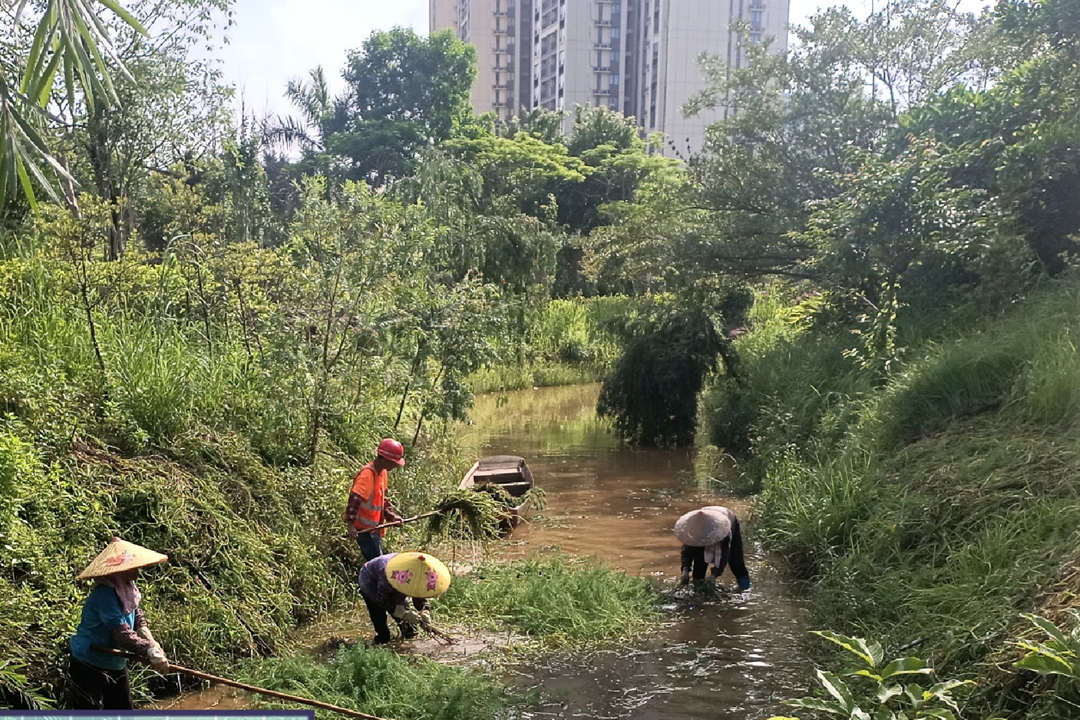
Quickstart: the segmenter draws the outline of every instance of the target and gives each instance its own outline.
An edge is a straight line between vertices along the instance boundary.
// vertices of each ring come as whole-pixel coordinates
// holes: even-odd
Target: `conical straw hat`
[[[154,565],[167,561],[167,556],[129,542],[114,537],[104,550],[78,575],[76,579],[86,579],[104,576],[137,568]]]
[[[403,552],[398,554],[387,563],[385,571],[388,579],[393,588],[410,597],[429,598],[438,596],[444,593],[450,585],[451,577],[449,570],[440,560],[428,554],[416,552]]]
[[[727,509],[721,506],[708,506],[689,512],[681,516],[676,522],[674,528],[674,533],[678,539],[688,546],[709,546],[720,542],[731,534],[731,523]]]

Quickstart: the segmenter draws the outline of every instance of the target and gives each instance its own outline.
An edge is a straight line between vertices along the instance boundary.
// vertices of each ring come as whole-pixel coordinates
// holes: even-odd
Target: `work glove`
[[[170,664],[165,653],[159,644],[155,643],[147,653],[147,660],[152,667],[160,673],[167,673],[170,669]]]
[[[395,619],[402,623],[413,625],[418,625],[421,621],[421,615],[414,610],[401,605],[396,607],[392,613]]]
[[[430,611],[425,609],[419,612],[418,615],[421,622],[426,625],[431,625],[432,619]]]

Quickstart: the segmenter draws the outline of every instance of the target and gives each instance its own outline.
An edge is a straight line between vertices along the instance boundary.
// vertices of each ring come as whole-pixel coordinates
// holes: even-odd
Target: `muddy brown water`
[[[539,516],[515,529],[500,553],[510,557],[555,550],[596,558],[609,565],[671,585],[671,599],[663,608],[669,620],[660,631],[625,648],[561,651],[533,665],[512,667],[505,680],[524,688],[543,688],[543,703],[519,716],[525,719],[676,720],[693,718],[760,720],[785,711],[781,699],[799,695],[808,667],[804,652],[808,627],[797,587],[785,583],[755,541],[752,519],[743,529],[753,589],[702,596],[675,590],[680,546],[670,529],[681,513],[706,504],[728,505],[745,519],[751,511],[748,500],[723,494],[724,477],[712,479],[696,467],[694,450],[631,449],[621,445],[607,424],[596,417],[594,410],[599,386],[591,385],[526,390],[480,396],[473,410],[471,425],[462,427],[461,440],[476,455],[514,454],[526,457],[537,484],[545,490],[547,505]],[[247,695],[220,687],[163,702],[164,707],[233,709],[247,706]],[[357,634],[354,614],[330,618],[304,634],[322,637]],[[482,639],[476,648],[443,649],[442,660],[453,661],[453,653],[471,654],[485,646]],[[734,579],[726,571],[719,586],[734,589]],[[441,653],[409,648],[435,656]]]
[[[519,668],[518,684],[543,687],[547,701],[526,718],[662,719],[705,718],[750,720],[784,713],[781,699],[797,695],[808,668],[804,650],[807,632],[805,612],[797,587],[786,584],[755,541],[752,520],[744,529],[752,587],[749,592],[722,593],[707,600],[690,592],[676,591],[664,609],[671,621],[663,630],[629,648],[557,654],[538,667]],[[578,386],[520,391],[479,398],[473,413],[473,430],[462,437],[484,455],[515,454],[526,457],[538,485],[546,491],[547,506],[533,522],[519,526],[511,535],[507,552],[514,555],[558,549],[575,555],[592,556],[630,573],[653,577],[673,585],[679,571],[679,541],[670,533],[675,519],[682,513],[707,504],[728,505],[744,518],[750,514],[747,500],[721,494],[724,478],[711,478],[695,466],[694,450],[629,449],[618,442],[608,424],[597,419],[594,410],[599,386]],[[735,589],[734,579],[726,572],[719,587]]]

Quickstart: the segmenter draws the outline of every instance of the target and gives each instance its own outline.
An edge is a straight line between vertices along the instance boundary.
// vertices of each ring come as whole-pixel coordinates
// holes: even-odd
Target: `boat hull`
[[[502,528],[506,531],[512,530],[529,514],[531,502],[525,495],[533,486],[534,481],[531,471],[523,458],[518,456],[501,455],[482,458],[475,463],[466,474],[459,485],[459,489],[483,490],[485,486],[498,486],[520,502],[507,508],[505,516],[501,520]]]

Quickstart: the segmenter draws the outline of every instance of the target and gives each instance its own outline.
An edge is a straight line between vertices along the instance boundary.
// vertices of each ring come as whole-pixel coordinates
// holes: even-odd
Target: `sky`
[[[343,84],[340,75],[348,50],[359,48],[370,32],[398,26],[410,27],[422,35],[428,31],[428,0],[236,0],[233,25],[227,31],[228,43],[215,54],[220,57],[225,78],[237,87],[237,101],[242,100],[247,113],[262,117],[266,114],[290,114],[293,110],[282,94],[289,79],[302,77],[318,64],[324,66],[332,92],[338,92]],[[839,3],[816,0],[791,0],[790,23],[801,24],[820,7]],[[990,0],[958,0],[964,10],[977,10]],[[848,0],[847,4],[855,10],[869,8],[869,0]]]

